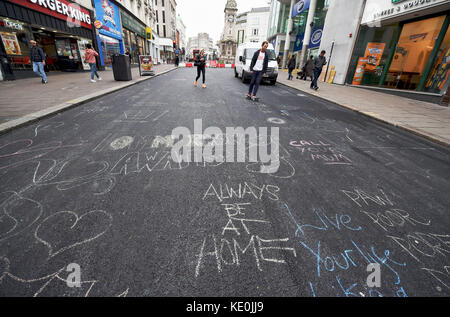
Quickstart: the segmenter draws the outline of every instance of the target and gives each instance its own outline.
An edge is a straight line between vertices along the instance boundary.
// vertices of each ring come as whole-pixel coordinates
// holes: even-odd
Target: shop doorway
[[[33,29],[33,36],[37,43],[37,45],[43,49],[46,55],[46,71],[75,71],[82,70],[84,69],[78,41],[82,39],[78,39],[73,36],[57,32],[50,32],[41,30]]]

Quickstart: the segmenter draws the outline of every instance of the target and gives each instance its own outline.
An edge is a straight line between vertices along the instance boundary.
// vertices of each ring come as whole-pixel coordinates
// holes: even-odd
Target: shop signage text
[[[292,13],[292,18],[305,11],[305,10],[309,9],[310,4],[310,0],[300,0],[293,6]]]
[[[21,5],[29,8],[66,21],[91,29],[91,20],[90,13],[87,9],[81,8],[78,4],[70,2],[66,0],[10,0],[10,1]]]
[[[144,38],[146,37],[145,32],[145,27],[143,26],[132,17],[123,11],[121,11],[122,26],[142,37]]]
[[[445,0],[390,0],[393,2],[388,2],[385,6],[390,6],[382,10],[383,6],[377,1],[373,2],[373,6],[366,6],[371,8],[378,9],[371,12],[371,16],[367,17],[372,21],[389,18],[396,15],[405,14],[410,10],[418,9],[426,6],[435,4],[441,2],[445,2]],[[362,21],[365,23],[370,21]]]
[[[313,28],[311,32],[311,35],[308,48],[311,48],[309,49],[320,47],[321,40],[323,33],[323,26],[316,26],[318,27]],[[302,50],[304,38],[304,32],[302,32],[297,35],[293,51],[296,52]]]
[[[22,24],[17,22],[11,21],[4,19],[0,19],[0,26],[16,30],[23,30],[23,28]]]

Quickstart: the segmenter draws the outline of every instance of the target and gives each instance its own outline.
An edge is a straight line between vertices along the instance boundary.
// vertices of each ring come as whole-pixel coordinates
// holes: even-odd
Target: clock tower
[[[220,49],[221,57],[226,63],[234,64],[234,60],[236,52],[237,41],[236,34],[236,18],[238,9],[237,8],[237,4],[235,0],[228,0],[225,7],[224,12],[224,29],[222,34],[221,39],[218,44]]]

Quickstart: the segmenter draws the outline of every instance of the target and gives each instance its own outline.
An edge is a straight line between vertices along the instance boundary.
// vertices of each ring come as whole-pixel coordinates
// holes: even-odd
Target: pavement
[[[450,149],[426,139],[314,96],[283,85],[262,85],[258,93],[260,103],[245,99],[248,86],[235,77],[232,69],[210,69],[206,71],[207,88],[194,87],[195,69],[178,69],[109,94],[0,135],[0,296],[119,296],[258,297],[262,297],[355,296],[421,296],[450,297],[449,263]],[[199,145],[202,135],[227,133],[227,127],[255,128],[260,135],[237,145],[236,155],[224,155],[226,162],[175,162],[170,154],[182,144]],[[234,137],[215,142],[208,136],[202,144],[214,145],[214,155],[224,154],[224,146],[234,148]],[[379,264],[380,288],[367,285],[374,269],[366,271],[370,263]],[[270,154],[270,163],[248,161],[256,145],[259,155]],[[76,280],[74,265],[79,267],[80,287],[70,287],[66,282]],[[173,138],[175,128],[181,128],[185,135]],[[196,119],[202,119],[203,128],[193,127]],[[245,162],[237,162],[237,153],[244,153]],[[279,168],[270,171],[268,163]]]
[[[132,67],[132,81],[115,81],[112,70],[98,71],[102,80],[95,83],[90,83],[90,72],[52,72],[48,73],[48,84],[42,84],[39,77],[22,79],[13,81],[0,81],[0,133],[6,132],[14,128],[34,121],[41,118],[61,111],[107,94],[149,79],[154,76],[139,76],[139,68]],[[174,65],[166,64],[154,65],[155,76],[157,76],[171,70],[175,69]]]
[[[278,77],[278,82],[282,84],[299,90],[326,100],[384,122],[424,137],[446,146],[450,146],[450,107],[445,107],[431,103],[411,99],[392,95],[370,90],[357,88],[345,85],[340,85],[318,82],[319,90],[316,91],[311,89],[309,80],[305,81],[295,79],[295,74],[293,80],[287,80],[288,74],[281,71]]]

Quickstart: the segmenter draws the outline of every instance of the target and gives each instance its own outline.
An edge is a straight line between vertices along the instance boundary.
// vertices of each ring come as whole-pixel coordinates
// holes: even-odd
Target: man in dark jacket
[[[262,44],[262,48],[254,53],[250,67],[250,71],[252,75],[252,78],[247,96],[247,98],[256,101],[259,99],[256,96],[260,83],[268,68],[268,64],[269,56],[266,52],[269,43],[265,40]]]
[[[292,56],[289,61],[288,64],[288,69],[289,73],[288,80],[292,80],[293,78],[292,73],[295,68],[296,64],[296,60],[295,56]]]
[[[47,79],[44,69],[46,56],[42,49],[40,47],[36,46],[36,41],[32,40],[30,42],[31,46],[30,53],[30,62],[31,60],[33,66],[33,70],[37,75],[41,77],[42,83],[45,84],[48,82]]]
[[[327,64],[325,56],[325,50],[321,51],[320,55],[315,58],[313,64],[314,78],[311,84],[310,88],[317,90],[318,90],[317,82],[322,71],[323,66]]]

